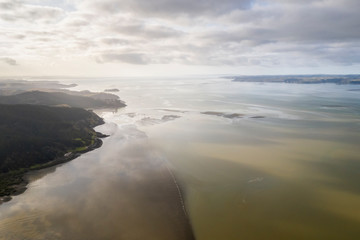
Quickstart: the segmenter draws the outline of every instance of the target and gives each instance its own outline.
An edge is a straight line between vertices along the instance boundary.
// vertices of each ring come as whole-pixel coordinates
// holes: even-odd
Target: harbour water
[[[191,234],[182,228],[187,220],[181,215],[185,209],[197,240],[274,239],[360,239],[360,86],[352,85],[317,84],[249,83],[232,82],[228,79],[204,77],[191,78],[165,78],[161,79],[141,78],[57,79],[62,82],[78,83],[77,90],[101,91],[112,88],[120,89],[116,93],[128,104],[126,108],[115,110],[96,110],[108,123],[97,128],[100,132],[110,134],[101,148],[83,155],[77,159],[53,169],[45,175],[33,180],[25,193],[0,206],[0,239],[188,239]],[[177,184],[181,187],[181,195],[178,191]]]

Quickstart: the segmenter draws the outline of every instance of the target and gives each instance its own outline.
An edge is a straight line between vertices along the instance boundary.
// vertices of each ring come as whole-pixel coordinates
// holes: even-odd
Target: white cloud
[[[118,54],[114,53],[110,53],[106,54],[103,54],[97,57],[96,61],[100,63],[111,62],[121,62],[133,64],[147,64],[149,60],[148,60],[144,54],[138,53],[122,53]]]
[[[336,66],[360,64],[359,50],[360,46],[360,16],[357,11],[360,7],[360,0],[327,0],[319,1],[311,0],[301,1],[279,0],[201,0],[197,1],[183,0],[156,0],[152,1],[138,0],[84,0],[70,1],[60,0],[50,1],[30,0],[26,1],[14,0],[0,0],[0,55],[12,58],[42,61],[48,59],[55,63],[60,60],[73,61],[79,58],[89,59],[103,66],[107,64],[120,64],[124,63],[138,65],[169,64],[222,66],[226,65],[235,67],[248,66],[281,67]]]
[[[0,18],[4,21],[13,22],[17,22],[21,21],[26,22],[40,22],[49,23],[58,21],[64,14],[64,12],[61,8],[45,6],[26,4],[18,0],[3,0],[0,4]]]

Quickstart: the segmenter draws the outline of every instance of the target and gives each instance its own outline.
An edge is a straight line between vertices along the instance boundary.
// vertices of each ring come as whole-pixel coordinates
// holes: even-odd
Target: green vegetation
[[[103,123],[103,120],[94,113],[80,108],[58,107],[53,107],[37,105],[0,105],[0,196],[12,194],[15,190],[10,186],[22,182],[22,175],[28,170],[39,169],[48,166],[49,162],[59,158],[64,158],[64,154],[71,152],[83,152],[96,141],[97,134],[92,128]]]
[[[0,96],[0,104],[31,104],[38,105],[59,106],[59,105],[83,108],[117,108],[126,106],[123,102],[116,98],[109,98],[113,96],[118,97],[114,95],[107,96],[110,94],[100,94],[88,96],[73,95],[76,93],[72,92],[67,93],[61,92],[53,92],[31,91],[27,92],[23,92],[15,95],[5,96]],[[84,93],[81,92],[77,94],[86,94],[86,92]]]
[[[70,152],[80,152],[85,150],[88,148],[85,146],[81,147],[78,147],[75,149]]]
[[[12,187],[10,187],[16,184],[20,184],[23,181],[22,176],[26,171],[25,169],[20,169],[20,170],[8,172],[9,173],[0,173],[0,196],[10,195],[11,194],[15,193],[16,190]]]

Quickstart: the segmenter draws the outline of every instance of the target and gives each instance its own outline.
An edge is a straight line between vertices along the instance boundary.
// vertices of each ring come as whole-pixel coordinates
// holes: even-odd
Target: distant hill
[[[117,108],[126,106],[123,102],[116,98],[106,98],[100,94],[93,95],[92,97],[75,95],[62,92],[51,92],[33,91],[29,91],[14,95],[4,96],[0,96],[0,104],[23,104],[46,105],[50,106],[67,105],[72,107],[87,108]]]
[[[241,76],[227,77],[234,80],[232,81],[236,82],[276,82],[304,84],[318,84],[323,83],[346,84],[360,84],[360,75],[277,75],[272,75],[268,76],[264,75],[265,76]]]
[[[87,90],[81,91],[69,90],[77,85],[75,84],[63,84],[57,81],[30,81],[14,79],[0,79],[0,96],[4,96],[3,101],[3,103],[16,104],[28,104],[57,105],[67,105],[75,107],[92,108],[121,108],[127,105],[115,94],[107,92],[92,92]],[[13,96],[17,95],[16,97],[6,98],[5,96]],[[53,95],[45,94],[40,94],[43,93],[50,93]],[[71,98],[67,95],[73,96]],[[73,97],[77,96],[81,98]]]
[[[12,95],[20,93],[27,91],[31,91],[35,90],[46,91],[49,89],[57,90],[66,90],[67,88],[71,88],[77,86],[76,84],[64,84],[60,83],[57,81],[30,81],[15,79],[1,79],[0,77],[0,95]]]
[[[108,92],[119,92],[120,90],[116,88],[112,88],[114,89],[106,89],[103,91]]]
[[[85,149],[97,140],[97,134],[92,128],[105,122],[94,113],[80,108],[60,107],[54,107],[34,105],[8,105],[0,104],[0,195],[9,194],[9,186],[21,178],[18,173],[22,173],[27,169],[35,167],[53,160],[59,157],[63,157],[66,152],[77,152]]]

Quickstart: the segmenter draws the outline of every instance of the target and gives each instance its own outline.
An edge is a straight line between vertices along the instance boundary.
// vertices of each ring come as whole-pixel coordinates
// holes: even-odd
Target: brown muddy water
[[[198,78],[194,79],[104,79],[101,83],[91,79],[61,79],[80,84],[78,89],[101,90],[108,88],[120,88],[119,96],[129,104],[124,110],[99,112],[108,123],[97,130],[111,135],[100,149],[84,154],[79,158],[56,168],[53,172],[33,181],[25,193],[0,206],[0,239],[192,239],[191,228],[197,240],[270,239],[360,239],[360,94],[347,85],[320,84],[316,85],[235,83],[223,79]],[[183,211],[185,206],[189,221]],[[181,187],[182,199],[177,186]]]

